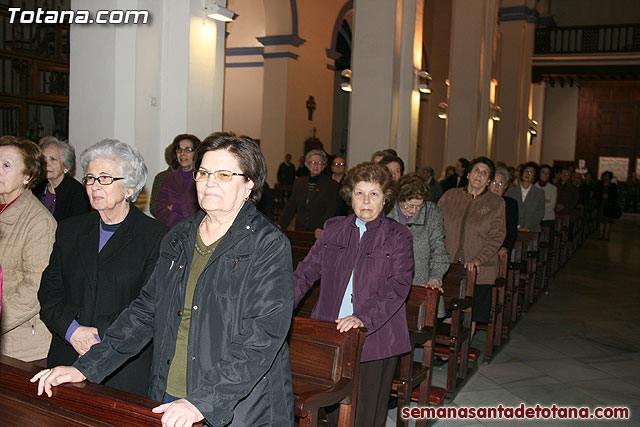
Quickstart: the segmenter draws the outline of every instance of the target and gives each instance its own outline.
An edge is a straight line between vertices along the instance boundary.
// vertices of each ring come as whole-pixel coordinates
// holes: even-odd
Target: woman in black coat
[[[505,169],[497,169],[493,180],[489,186],[490,191],[502,197],[505,202],[506,235],[503,243],[498,253],[502,256],[507,255],[507,258],[513,248],[518,236],[518,205],[516,200],[510,197],[504,196],[505,191],[509,186],[510,181],[509,172]]]
[[[617,185],[612,182],[613,178],[613,173],[609,171],[605,171],[601,176],[601,180],[598,184],[596,192],[596,197],[598,209],[598,221],[600,225],[600,232],[599,239],[609,241],[612,223],[621,216],[622,211],[618,204],[617,195]]]
[[[70,218],[59,225],[49,265],[44,271],[38,295],[41,307],[40,316],[53,334],[46,365],[53,367],[62,364],[71,364],[102,339],[106,330],[123,310],[134,300],[150,275],[158,258],[159,244],[167,229],[163,224],[146,216],[131,203],[137,197],[146,180],[147,171],[142,158],[136,150],[119,141],[105,140],[87,149],[82,155],[81,160],[85,174],[84,180],[91,203],[97,212]],[[147,396],[150,366],[152,361],[151,345],[133,358],[105,380],[102,384],[143,396]]]
[[[37,196],[52,214],[58,223],[66,218],[87,213],[91,210],[90,204],[84,187],[70,175],[75,165],[75,150],[71,144],[54,139],[50,139],[41,147],[46,160],[46,179],[33,189],[33,194]]]

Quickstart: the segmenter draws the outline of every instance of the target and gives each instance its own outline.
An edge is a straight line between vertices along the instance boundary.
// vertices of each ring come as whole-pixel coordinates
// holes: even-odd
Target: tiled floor
[[[438,420],[434,426],[510,426],[516,424],[530,426],[640,426],[640,215],[626,214],[613,225],[611,241],[607,242],[589,238],[572,259],[552,281],[549,293],[541,297],[518,324],[509,341],[489,365],[481,364],[450,405],[459,406],[536,405],[581,406],[627,406],[631,409],[632,419],[613,421],[583,421],[533,420],[517,422],[513,420]],[[435,369],[433,384],[443,386],[445,382],[446,366]],[[471,346],[484,349],[484,332],[479,331]],[[396,411],[390,411],[387,426],[394,426]]]

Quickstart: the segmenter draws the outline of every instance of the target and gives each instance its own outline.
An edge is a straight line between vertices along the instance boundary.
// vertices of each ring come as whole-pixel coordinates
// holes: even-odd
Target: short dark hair
[[[342,186],[340,190],[340,195],[347,203],[351,203],[352,195],[354,189],[358,182],[367,182],[380,185],[385,197],[385,203],[393,202],[395,193],[394,189],[394,185],[391,174],[386,166],[371,162],[365,162],[359,164],[348,171],[345,178]]]
[[[458,163],[459,161],[463,167],[465,167],[466,172],[470,171],[470,165],[471,167],[469,160],[463,157],[461,157],[457,159]]]
[[[200,168],[204,156],[208,151],[226,150],[235,156],[246,179],[253,181],[254,186],[250,194],[249,198],[256,203],[260,200],[266,178],[266,163],[258,145],[254,140],[247,136],[237,136],[231,132],[216,132],[206,137],[198,147],[195,153],[194,161],[196,170]]]
[[[399,202],[403,202],[414,199],[419,199],[428,200],[431,194],[429,186],[426,180],[421,176],[415,173],[410,173],[401,177],[397,184],[397,199]]]
[[[475,165],[481,163],[487,165],[490,169],[490,173],[489,180],[493,180],[495,176],[495,166],[492,160],[488,158],[483,156],[476,157],[478,158],[473,159],[466,169],[469,174],[473,169]]]
[[[179,147],[180,142],[183,140],[188,140],[192,142],[194,146],[194,151],[197,149],[201,142],[199,138],[192,134],[188,134],[180,134],[175,137],[172,142],[171,147],[171,152],[172,160],[171,165],[173,169],[177,169],[179,167],[179,163],[177,157],[176,151]]]
[[[534,181],[538,180],[539,179],[540,167],[536,162],[532,161],[531,161],[524,164],[521,171],[521,174],[529,167],[534,169],[534,173],[535,173],[534,177]]]
[[[387,166],[389,163],[394,162],[398,163],[400,166],[401,171],[401,175],[405,173],[404,172],[405,168],[404,163],[400,157],[392,155],[386,155],[378,162],[380,165]]]
[[[32,189],[41,179],[45,177],[46,172],[46,161],[42,152],[39,146],[31,140],[20,138],[13,136],[2,136],[0,139],[0,146],[12,146],[18,149],[22,155],[24,166],[23,173],[30,177],[25,187],[28,189]]]
[[[609,176],[610,181],[613,180],[614,174],[610,171],[606,171],[601,174],[601,181],[604,181],[604,177],[607,176]]]
[[[549,181],[551,181],[554,179],[555,175],[555,173],[553,169],[550,165],[546,164],[542,164],[540,167],[540,171],[541,173],[542,169],[549,169],[550,176],[549,177]]]

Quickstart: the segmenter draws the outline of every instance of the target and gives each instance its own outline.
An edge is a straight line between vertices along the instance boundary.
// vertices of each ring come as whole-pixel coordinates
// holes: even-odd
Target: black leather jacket
[[[211,425],[254,425],[293,426],[293,400],[288,347],[285,341],[291,321],[293,305],[293,278],[289,240],[250,203],[245,203],[231,227],[219,243],[198,281],[193,303],[188,352],[187,399],[197,407]],[[105,338],[74,364],[91,381],[98,382],[142,347],[153,337],[154,353],[150,382],[149,398],[161,400],[165,391],[168,372],[173,357],[190,265],[192,260],[197,229],[205,213],[201,211],[176,225],[163,239],[156,268],[138,297],[105,333]]]

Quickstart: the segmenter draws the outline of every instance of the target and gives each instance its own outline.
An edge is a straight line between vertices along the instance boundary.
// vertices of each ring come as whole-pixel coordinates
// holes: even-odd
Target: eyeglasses
[[[405,204],[403,205],[403,209],[407,211],[414,211],[414,212],[419,210],[423,207],[424,203],[422,203],[418,205]]]
[[[246,176],[245,174],[232,172],[227,170],[220,170],[212,172],[207,172],[209,171],[199,169],[193,172],[193,177],[196,182],[203,182],[207,181],[212,174],[217,182],[230,182],[234,176]]]
[[[343,166],[346,164],[343,162],[335,162],[334,161],[333,166]]]
[[[528,175],[534,175],[535,172],[531,170],[526,170],[524,173]]]
[[[176,148],[175,152],[179,154],[184,153],[182,152],[189,153],[190,153],[194,151],[194,148],[192,147],[187,147],[185,148]]]
[[[101,175],[97,177],[88,175],[81,179],[85,186],[89,186],[93,185],[97,180],[100,185],[111,185],[115,181],[125,179],[124,177],[114,177],[107,175]]]
[[[483,169],[475,167],[474,167],[471,172],[482,176],[489,176],[490,172],[490,170],[488,169]]]
[[[317,165],[324,166],[325,164],[325,162],[323,161],[310,161],[309,164],[312,165]]]
[[[506,185],[505,184],[505,183],[501,181],[497,181],[495,180],[491,182],[492,185],[496,185],[501,187]]]

